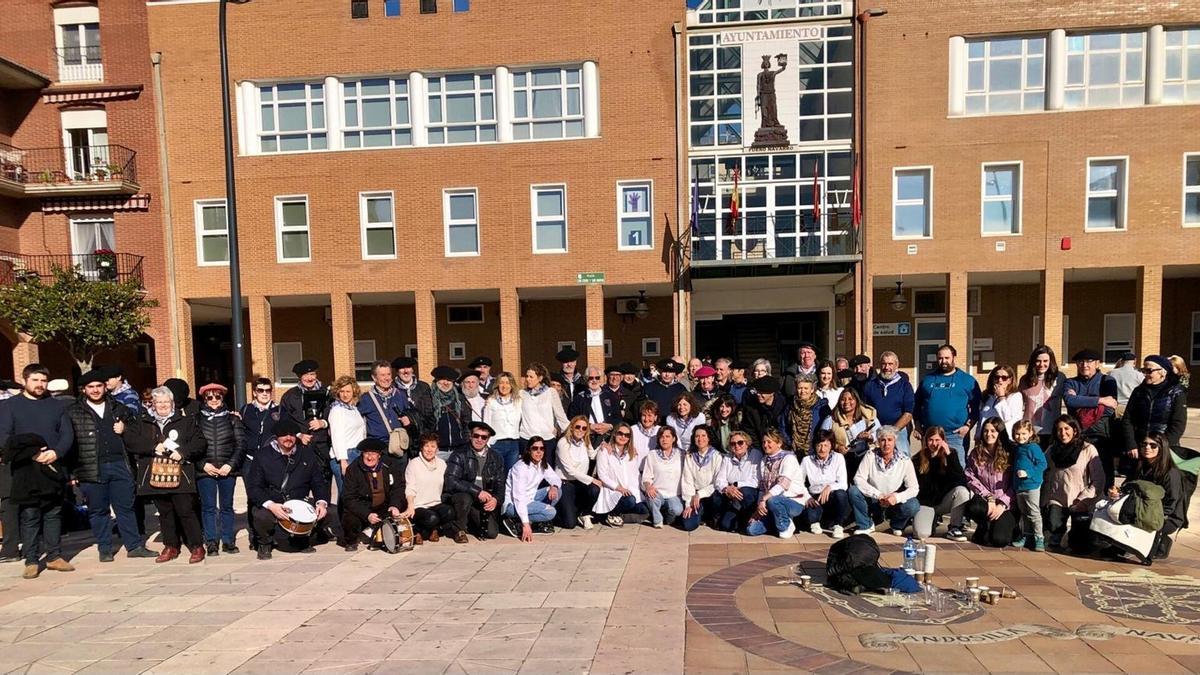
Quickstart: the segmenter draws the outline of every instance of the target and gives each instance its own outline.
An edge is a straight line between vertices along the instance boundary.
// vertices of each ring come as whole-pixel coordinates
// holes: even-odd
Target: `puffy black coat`
[[[107,395],[105,401],[107,406],[105,420],[101,421],[87,404],[86,399],[81,398],[67,407],[67,414],[73,427],[76,452],[72,454],[72,476],[82,482],[96,482],[99,478],[99,439],[101,431],[99,424],[108,424],[110,433],[112,424],[119,420],[126,424],[126,434],[132,431],[137,422],[137,417],[128,407]],[[110,442],[120,443],[122,455],[126,452],[126,445],[122,437],[109,433]]]
[[[238,418],[224,409],[217,411],[202,407],[197,417],[199,428],[206,441],[206,453],[197,463],[197,468],[202,471],[205,463],[210,463],[218,469],[227,464],[231,465],[233,475],[240,470],[245,454],[243,444],[243,425]]]
[[[203,457],[206,449],[206,442],[198,426],[198,417],[186,414],[177,410],[161,430],[153,417],[148,413],[139,418],[136,423],[127,428],[124,436],[129,452],[137,457],[137,475],[138,495],[161,496],[196,492],[194,462]],[[170,436],[172,431],[176,432],[177,450],[184,460],[182,468],[183,479],[177,488],[162,489],[149,486],[150,470],[156,447]]]
[[[361,456],[348,466],[344,475],[344,492],[339,498],[340,506],[365,522],[371,512],[372,496],[370,482],[371,469],[367,468]],[[385,506],[394,507],[401,511],[406,508],[405,485],[404,476],[399,462],[381,459],[378,466],[385,491]]]
[[[1163,433],[1172,447],[1178,446],[1187,425],[1187,397],[1186,390],[1176,382],[1168,381],[1155,386],[1150,385],[1144,382],[1136,387],[1131,394],[1122,419],[1125,443],[1124,449],[1136,449],[1141,440],[1150,433]]]
[[[477,496],[481,488],[475,483],[477,466],[474,450],[469,448],[453,452],[446,461],[447,465],[443,485],[443,500],[447,502],[454,493],[465,492]],[[498,453],[489,449],[482,467],[482,489],[495,497],[498,503],[503,503],[507,476],[504,461]]]

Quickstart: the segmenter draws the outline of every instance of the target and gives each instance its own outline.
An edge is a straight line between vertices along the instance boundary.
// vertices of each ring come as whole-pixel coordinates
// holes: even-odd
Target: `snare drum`
[[[375,543],[389,553],[397,553],[412,550],[414,546],[413,528],[407,518],[389,518],[379,523],[375,530],[373,538]]]
[[[317,518],[315,508],[307,502],[300,500],[290,500],[284,503],[284,507],[290,510],[287,518],[278,520],[281,527],[292,536],[307,536],[313,531]]]

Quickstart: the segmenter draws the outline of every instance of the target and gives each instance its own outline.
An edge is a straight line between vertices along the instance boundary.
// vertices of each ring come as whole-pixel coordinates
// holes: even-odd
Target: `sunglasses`
[[[1144,374],[1151,374],[1157,371],[1160,372],[1166,372],[1164,369],[1160,368],[1145,367],[1138,370]]]
[[[599,381],[603,379],[602,377],[598,376],[588,376],[587,379],[589,381]]]
[[[485,433],[472,433],[470,437],[477,439],[481,439],[488,440],[490,437],[490,435]]]
[[[630,435],[628,432],[618,431],[616,433],[615,431],[615,436],[620,437],[629,437]]]
[[[205,400],[223,400],[223,395],[213,393],[215,394],[209,394],[205,395]]]
[[[1007,381],[1011,379],[1009,375],[999,374],[995,377],[997,381]]]
[[[736,446],[743,446],[747,445],[747,442],[743,440],[739,440],[737,441],[733,441],[732,440],[731,445]]]
[[[543,451],[545,450],[545,446],[541,445],[534,445],[536,446],[531,446],[527,449],[531,452],[539,451]]]
[[[1158,443],[1151,441],[1143,441],[1142,447],[1153,449],[1157,449],[1160,447]]]
[[[575,430],[584,430],[588,429],[588,425],[576,425],[572,428]]]
[[[256,393],[271,393],[273,389],[269,388],[255,388],[254,391]]]

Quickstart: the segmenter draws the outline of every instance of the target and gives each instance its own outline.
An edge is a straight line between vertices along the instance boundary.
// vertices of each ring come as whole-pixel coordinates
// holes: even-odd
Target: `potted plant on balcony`
[[[94,253],[96,260],[99,281],[113,281],[117,279],[116,253],[108,249],[96,249]]]
[[[94,181],[104,181],[108,180],[108,172],[106,167],[102,166],[98,166],[93,169],[92,177]]]
[[[123,180],[123,170],[121,166],[114,163],[109,163],[106,168],[110,180],[118,181]]]

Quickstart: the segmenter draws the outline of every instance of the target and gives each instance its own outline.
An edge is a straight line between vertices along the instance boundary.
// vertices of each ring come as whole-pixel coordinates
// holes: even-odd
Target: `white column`
[[[599,137],[600,133],[600,116],[598,70],[595,61],[588,61],[583,64],[583,108],[585,116],[584,122],[585,126],[585,136],[590,138]]]
[[[324,78],[325,102],[325,115],[327,142],[328,150],[343,150],[343,131],[344,124],[343,93],[341,84],[337,78],[332,76]]]
[[[1149,105],[1161,104],[1163,97],[1163,87],[1165,76],[1165,66],[1166,56],[1164,27],[1160,25],[1153,25],[1148,30],[1145,59],[1146,69],[1146,80],[1145,103]]]
[[[1045,101],[1047,110],[1061,110],[1064,106],[1065,95],[1064,95],[1067,73],[1066,35],[1064,29],[1056,29],[1051,32],[1046,52],[1047,62],[1047,71]]]
[[[410,117],[412,127],[413,146],[428,146],[428,118],[427,81],[421,73],[413,72],[408,76],[409,82]]]
[[[499,142],[511,142],[513,138],[513,129],[512,125],[513,113],[512,103],[513,95],[512,78],[508,68],[501,66],[495,69],[495,99],[497,126],[497,137]]]
[[[967,57],[965,39],[960,36],[952,36],[949,41],[949,71],[950,75],[948,93],[948,116],[959,116],[965,114],[965,95],[967,84]]]
[[[256,88],[254,83],[243,81],[238,85],[235,100],[237,107],[237,129],[239,154],[244,155],[259,153],[256,133],[259,122],[258,117],[259,111]]]

